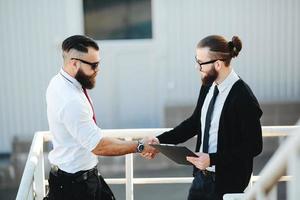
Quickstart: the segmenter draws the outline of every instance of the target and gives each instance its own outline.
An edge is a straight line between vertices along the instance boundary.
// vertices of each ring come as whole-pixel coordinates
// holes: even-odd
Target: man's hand
[[[150,144],[158,144],[160,143],[158,139],[155,137],[149,137],[144,139],[145,144],[145,148],[143,152],[142,151],[141,156],[147,159],[153,159],[159,151],[154,148],[155,147],[150,146]]]
[[[198,153],[196,154],[200,157],[186,157],[187,159],[187,161],[191,162],[195,167],[201,170],[205,170],[206,168],[210,166],[210,159],[209,154],[205,153]]]

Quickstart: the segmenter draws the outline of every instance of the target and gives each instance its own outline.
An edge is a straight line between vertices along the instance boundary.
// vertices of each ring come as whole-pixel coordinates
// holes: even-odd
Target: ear
[[[224,65],[223,62],[222,62],[219,60],[218,59],[215,63],[215,69],[216,71],[220,71],[223,65]]]
[[[70,60],[70,64],[72,68],[73,71],[77,73],[78,69],[79,71],[80,63],[75,60]]]

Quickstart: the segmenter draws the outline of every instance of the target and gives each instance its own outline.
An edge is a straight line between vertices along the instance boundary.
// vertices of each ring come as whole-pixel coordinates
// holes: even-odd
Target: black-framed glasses
[[[195,60],[197,64],[196,68],[199,68],[200,71],[202,71],[202,66],[205,65],[213,63],[219,60],[224,61],[227,59],[219,59],[211,60],[206,62],[202,62],[202,63],[198,60],[196,56],[195,55]]]
[[[71,58],[71,60],[77,60],[82,62],[83,63],[90,65],[93,70],[97,70],[95,69],[99,66],[99,62],[95,62],[93,63],[77,58]]]

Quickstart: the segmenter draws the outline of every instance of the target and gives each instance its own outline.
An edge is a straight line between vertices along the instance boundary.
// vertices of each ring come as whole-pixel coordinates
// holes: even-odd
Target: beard
[[[217,78],[219,74],[218,73],[215,69],[214,65],[206,74],[205,76],[202,76],[202,84],[204,85],[208,85],[213,83]]]
[[[95,74],[89,76],[87,75],[79,68],[79,69],[76,75],[75,74],[75,79],[81,84],[83,88],[90,89],[94,88],[96,81],[96,77],[97,73],[93,73]]]

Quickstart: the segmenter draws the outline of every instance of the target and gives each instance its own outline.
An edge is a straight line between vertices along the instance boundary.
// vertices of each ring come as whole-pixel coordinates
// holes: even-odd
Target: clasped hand
[[[141,156],[147,159],[153,159],[159,151],[155,149],[155,148],[150,145],[151,144],[158,144],[160,143],[158,139],[155,137],[147,137],[149,138],[145,138],[144,141],[145,147],[142,153],[141,152]]]

